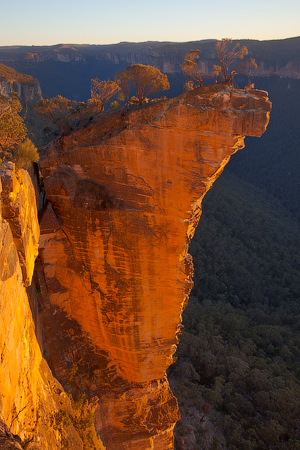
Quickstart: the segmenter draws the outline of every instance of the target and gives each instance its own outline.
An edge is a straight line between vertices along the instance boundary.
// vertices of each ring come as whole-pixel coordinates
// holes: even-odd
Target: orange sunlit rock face
[[[178,418],[178,408],[165,378],[166,370],[173,361],[182,315],[192,284],[193,265],[187,250],[200,216],[202,198],[222,171],[232,154],[242,147],[244,135],[259,136],[265,131],[269,119],[270,103],[265,92],[254,90],[244,91],[217,85],[209,88],[197,89],[174,99],[164,101],[124,114],[108,114],[106,119],[78,131],[49,147],[41,165],[47,197],[51,205],[42,221],[40,241],[48,296],[52,307],[77,323],[97,350],[105,353],[106,371],[115,374],[107,377],[105,393],[101,388],[101,368],[94,371],[97,386],[92,389],[100,398],[100,405],[97,411],[97,427],[108,449],[173,449],[172,430]],[[121,381],[116,385],[115,378]]]
[[[34,189],[27,171],[16,171],[13,162],[4,162],[0,167],[0,394],[0,449],[22,449],[28,441],[30,447],[46,450],[60,450],[67,448],[83,450],[83,442],[71,420],[60,423],[54,419],[62,415],[66,418],[71,417],[75,414],[71,401],[59,383],[53,376],[42,354],[37,338],[37,333],[28,297],[29,290],[24,287],[31,284],[35,259],[38,253],[39,230]],[[94,445],[90,448],[104,449],[100,440],[98,446]],[[24,442],[21,448],[14,434]]]

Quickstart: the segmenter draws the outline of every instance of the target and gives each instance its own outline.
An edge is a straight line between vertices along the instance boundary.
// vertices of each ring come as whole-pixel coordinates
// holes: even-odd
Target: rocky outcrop
[[[23,104],[27,102],[34,104],[42,99],[42,94],[39,82],[36,79],[31,82],[21,83],[22,82],[2,81],[0,79],[0,95],[8,96],[11,92],[17,92],[20,99]]]
[[[41,62],[47,60],[53,60],[67,63],[68,62],[72,62],[85,61],[86,59],[80,51],[80,45],[78,50],[75,46],[64,45],[60,45],[48,49],[48,51],[36,52],[30,52],[26,53],[24,59],[28,62]]]
[[[37,217],[35,193],[28,173],[22,170],[16,171],[13,163],[7,162],[0,166],[0,328],[0,409],[1,418],[4,422],[0,421],[0,449],[13,449],[21,448],[53,450],[90,448],[84,445],[84,436],[77,430],[81,424],[74,403],[67,395],[60,384],[53,376],[41,352],[28,299],[26,287],[31,283],[35,259],[38,253],[39,227]],[[103,449],[101,442],[97,439],[91,448]],[[40,292],[32,290],[37,303]]]
[[[40,246],[44,276],[41,269],[39,278],[44,305],[42,313],[46,328],[45,349],[50,365],[59,380],[101,398],[96,413],[97,428],[108,449],[148,449],[165,450],[173,448],[172,430],[178,418],[177,403],[170,390],[165,376],[166,370],[172,362],[181,325],[181,318],[192,284],[193,265],[187,248],[200,217],[202,198],[222,171],[232,154],[244,146],[244,135],[259,136],[265,131],[269,118],[270,103],[265,92],[255,90],[241,91],[228,86],[216,85],[192,91],[177,98],[152,104],[125,114],[109,113],[105,119],[55,142],[46,149],[40,165],[49,204],[42,220]]]
[[[23,105],[28,104],[34,104],[42,99],[42,94],[40,85],[38,80],[33,78],[29,75],[20,74],[15,70],[7,66],[0,64],[0,95],[7,96],[13,92],[17,92],[19,98]]]
[[[21,171],[15,172],[15,165],[11,162],[5,162],[0,167],[0,175],[2,183],[2,191],[1,195],[2,201],[2,216],[7,222],[12,233],[14,243],[18,256],[19,263],[22,271],[24,286],[29,286],[32,278],[35,260],[38,253],[39,231],[39,225],[37,219],[37,212],[35,199],[35,195],[29,175],[26,171]]]

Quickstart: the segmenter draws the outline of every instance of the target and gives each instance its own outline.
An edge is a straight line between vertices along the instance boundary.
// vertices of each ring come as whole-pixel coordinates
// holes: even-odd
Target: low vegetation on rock
[[[219,61],[219,65],[214,65],[214,75],[221,78],[221,82],[230,83],[237,74],[240,73],[248,74],[250,68],[256,68],[257,66],[255,62],[255,59],[251,58],[250,61],[244,61],[245,56],[248,54],[248,50],[246,46],[240,47],[240,43],[233,45],[231,39],[223,39],[216,43],[216,55]]]
[[[15,164],[17,169],[23,168],[24,169],[28,169],[30,166],[32,162],[37,162],[39,161],[39,157],[37,148],[29,138],[27,138],[22,142],[20,142],[17,148],[13,151],[12,155],[12,159]]]
[[[31,162],[37,162],[39,158],[37,149],[28,137],[26,137],[28,133],[24,119],[21,115],[22,105],[16,92],[12,92],[7,95],[0,95],[0,164],[6,160],[10,160],[16,163],[16,168],[29,168]],[[33,77],[20,74],[9,67],[0,64],[0,80],[3,80],[11,82],[15,81],[24,83],[33,81]]]
[[[124,112],[129,106],[142,105],[151,101],[158,101],[152,95],[170,89],[170,84],[167,76],[153,66],[141,64],[132,64],[121,72],[115,74],[115,80],[102,80],[95,78],[91,80],[91,98],[84,102],[77,103],[61,96],[42,100],[34,108],[37,115],[44,123],[43,129],[44,139],[52,140],[57,134],[62,135],[68,134],[77,127],[86,125],[95,118],[99,119],[106,109],[117,110],[122,106]],[[214,65],[214,71],[206,77],[214,79],[223,83],[231,84],[235,75],[239,73],[247,73],[250,67],[255,67],[255,62],[254,58],[249,62],[237,63],[237,60],[243,60],[248,51],[246,47],[239,48],[239,42],[232,47],[232,40],[224,39],[216,43],[216,56],[219,60],[219,65]],[[182,71],[187,80],[184,89],[185,91],[203,86],[204,73],[198,63],[200,50],[196,49],[187,53],[181,66]]]
[[[214,69],[212,73],[207,75],[201,69],[197,63],[200,57],[200,50],[198,49],[189,51],[184,58],[184,62],[181,66],[182,71],[187,80],[185,87],[186,90],[190,90],[194,87],[202,87],[204,78],[213,78],[217,82],[229,84],[233,82],[234,77],[238,74],[243,74],[247,75],[250,85],[250,79],[248,75],[250,69],[258,67],[256,66],[255,59],[251,58],[250,61],[244,61],[245,56],[248,54],[248,50],[246,46],[240,47],[240,43],[233,44],[231,39],[223,39],[216,42],[215,51],[215,57],[218,59],[219,63],[213,66]]]

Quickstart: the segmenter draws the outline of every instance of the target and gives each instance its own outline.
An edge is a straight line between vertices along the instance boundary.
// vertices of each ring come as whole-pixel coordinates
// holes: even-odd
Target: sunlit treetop
[[[194,83],[196,83],[196,87],[199,86],[201,87],[203,84],[203,73],[197,66],[196,60],[200,59],[199,58],[200,50],[196,49],[197,50],[191,50],[185,55],[184,60],[185,60],[183,64],[181,64],[181,68],[183,73],[186,77],[186,78]]]
[[[220,62],[220,65],[214,65],[214,76],[220,76],[222,82],[226,83],[230,83],[231,81],[237,73],[243,73],[247,74],[250,67],[256,68],[257,66],[255,62],[255,59],[251,58],[250,61],[238,63],[237,60],[244,60],[244,57],[248,54],[248,50],[246,46],[240,48],[240,44],[236,43],[233,47],[232,39],[225,38],[216,43],[216,55]]]
[[[111,98],[117,94],[120,89],[119,85],[114,81],[109,80],[105,81],[96,78],[91,80],[91,98],[88,102],[92,107],[97,105],[100,110],[104,110],[105,104],[110,102]]]
[[[170,86],[167,76],[158,69],[149,65],[135,64],[127,67],[123,72],[116,74],[116,81],[127,99],[129,98],[130,86],[132,85],[134,89],[140,105],[144,102],[147,97],[157,92],[167,90],[171,87]]]

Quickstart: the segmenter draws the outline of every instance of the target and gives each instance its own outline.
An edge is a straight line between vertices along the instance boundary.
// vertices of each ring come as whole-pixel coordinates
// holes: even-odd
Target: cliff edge
[[[29,103],[34,104],[43,99],[40,85],[38,80],[28,75],[18,73],[17,71],[3,64],[0,64],[0,95],[7,97],[13,92],[17,92],[20,100],[23,106]]]
[[[96,414],[97,429],[107,449],[148,449],[165,450],[173,448],[173,428],[178,418],[178,407],[166,380],[166,370],[172,362],[181,325],[181,318],[192,284],[193,267],[188,247],[201,213],[201,201],[232,155],[244,146],[244,136],[261,136],[268,124],[271,105],[265,92],[254,90],[238,90],[229,86],[216,85],[188,92],[174,99],[162,101],[125,113],[108,113],[104,119],[54,142],[45,150],[40,164],[49,203],[41,223],[40,247],[44,277],[40,276],[41,289],[44,300],[43,318],[46,329],[45,347],[50,366],[61,383],[96,395],[100,399]]]
[[[42,354],[38,339],[26,288],[31,284],[35,260],[38,254],[39,230],[37,215],[35,192],[28,173],[22,170],[16,171],[13,162],[5,162],[0,167],[0,331],[0,450],[27,448],[31,450],[37,449],[52,450],[72,449],[76,450],[91,449],[103,449],[100,439],[91,434],[89,426],[84,429],[74,403],[67,395],[61,385],[53,376]],[[86,430],[90,433],[92,444],[87,443]],[[34,294],[36,298],[40,295],[37,290]]]

